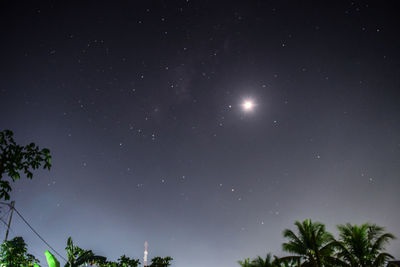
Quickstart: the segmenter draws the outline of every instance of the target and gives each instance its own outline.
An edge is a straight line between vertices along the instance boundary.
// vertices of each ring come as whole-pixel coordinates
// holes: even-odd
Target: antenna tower
[[[145,267],[148,266],[147,264],[148,248],[148,243],[149,242],[145,241],[144,246],[145,247],[143,260],[144,262],[143,266]]]

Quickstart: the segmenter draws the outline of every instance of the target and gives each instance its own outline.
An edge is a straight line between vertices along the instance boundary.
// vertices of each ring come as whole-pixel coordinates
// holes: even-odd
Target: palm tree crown
[[[243,261],[239,260],[238,262],[241,267],[252,267],[252,264],[250,258],[245,258]]]
[[[383,266],[390,259],[394,256],[384,252],[386,244],[388,244],[390,240],[395,238],[393,234],[389,233],[385,233],[385,228],[372,224],[367,223],[360,225],[352,225],[349,223],[338,226],[339,233],[339,240],[334,242],[338,250],[337,256],[343,260],[346,266],[377,267]]]
[[[292,230],[288,229],[284,230],[283,234],[285,238],[290,240],[282,245],[284,251],[295,254],[295,256],[290,256],[282,258],[284,260],[290,260],[299,262],[301,259],[305,260],[305,264],[308,266],[322,267],[326,263],[332,261],[333,246],[330,242],[333,238],[333,236],[325,230],[325,226],[321,223],[317,222],[313,223],[310,219],[306,219],[301,224],[298,220],[295,223],[298,232],[296,235]]]
[[[275,255],[275,259],[273,261],[272,257],[270,253],[268,253],[265,258],[265,259],[259,256],[252,261],[251,264],[252,267],[276,267],[281,266],[278,259]]]

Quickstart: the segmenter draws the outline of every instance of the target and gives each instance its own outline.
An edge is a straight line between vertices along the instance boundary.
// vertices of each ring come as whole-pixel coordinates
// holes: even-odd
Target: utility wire
[[[52,247],[48,242],[44,240],[44,238],[40,236],[40,235],[26,220],[14,206],[13,208],[14,210],[17,214],[24,222],[39,238],[40,239],[52,250],[61,258],[66,262],[68,262],[65,258]],[[7,205],[10,207],[11,207],[8,203],[0,202],[0,204]]]
[[[4,224],[7,228],[8,225],[1,217],[0,220],[3,224],[4,222]]]
[[[0,219],[0,221],[4,223],[4,224],[3,228],[4,226],[6,230],[8,228],[8,224],[2,219]],[[29,250],[35,254],[35,255],[39,255],[41,253],[39,253],[34,249],[30,248]],[[18,236],[17,235],[11,226],[10,225],[9,229],[13,234],[14,236]]]
[[[9,209],[0,219],[0,220],[6,227],[7,229],[8,225],[7,223],[4,219],[4,217],[5,217],[10,213],[11,209]]]
[[[5,217],[10,213],[11,209],[9,209],[0,219],[3,220],[4,218]]]
[[[25,223],[39,238],[51,249],[61,258],[66,262],[68,261],[61,255],[47,242],[41,237],[38,233],[25,219],[14,206],[14,210]]]

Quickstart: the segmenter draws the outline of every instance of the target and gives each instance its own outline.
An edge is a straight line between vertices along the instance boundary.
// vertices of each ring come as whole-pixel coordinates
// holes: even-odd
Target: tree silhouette
[[[243,261],[239,260],[238,263],[239,263],[241,267],[251,267],[253,266],[251,262],[250,258],[245,258]]]
[[[81,265],[90,263],[91,264],[104,264],[106,261],[106,257],[95,255],[92,250],[85,250],[79,247],[74,245],[72,240],[70,236],[67,241],[67,247],[65,248],[67,253],[68,261],[64,266],[65,267],[76,267],[81,266]]]
[[[301,223],[297,220],[295,223],[298,232],[296,235],[292,230],[288,229],[284,230],[283,234],[285,238],[289,239],[289,242],[283,244],[282,247],[284,251],[296,254],[295,255],[281,258],[283,260],[288,260],[297,261],[304,260],[304,264],[308,266],[322,267],[327,263],[336,262],[333,256],[334,246],[331,242],[333,236],[329,233],[325,231],[325,226],[320,222],[313,223],[309,218]]]
[[[252,260],[251,265],[253,267],[274,267],[279,266],[277,262],[274,260],[272,260],[272,257],[270,253],[268,253],[265,259],[260,256]]]
[[[98,266],[102,267],[136,267],[140,265],[140,260],[138,259],[132,259],[124,255],[122,255],[118,260],[117,262],[113,262],[109,261],[102,263]]]
[[[10,200],[9,192],[13,191],[9,181],[2,179],[4,175],[8,176],[13,182],[17,180],[21,177],[21,172],[23,172],[30,180],[33,176],[32,170],[38,169],[43,163],[43,169],[47,169],[50,170],[51,166],[51,161],[50,150],[46,148],[40,149],[35,143],[31,143],[25,146],[21,146],[16,143],[13,138],[13,132],[9,130],[0,131],[0,199]]]
[[[27,245],[22,237],[16,237],[11,240],[3,242],[0,249],[0,266],[34,266],[35,263],[39,263],[39,260],[32,255],[27,253]]]
[[[135,267],[139,266],[140,262],[140,260],[138,259],[131,259],[128,257],[124,255],[122,255],[118,260],[118,267]]]
[[[171,265],[171,263],[170,263],[173,259],[174,258],[168,256],[163,258],[161,257],[155,257],[151,260],[152,262],[150,266],[151,267],[167,267]]]
[[[388,253],[384,252],[386,244],[388,244],[390,240],[395,239],[394,235],[390,233],[385,233],[385,228],[372,224],[367,223],[360,225],[352,225],[348,222],[347,224],[338,226],[339,233],[339,240],[335,240],[334,243],[338,251],[337,255],[342,261],[342,265],[352,267],[358,266],[363,267],[379,267],[384,266],[386,262],[394,257]]]

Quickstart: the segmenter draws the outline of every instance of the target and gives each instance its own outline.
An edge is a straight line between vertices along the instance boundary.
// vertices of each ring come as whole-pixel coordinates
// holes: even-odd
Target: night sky
[[[282,230],[293,227],[294,221],[308,218],[326,223],[328,230],[334,233],[336,224],[372,222],[386,227],[388,231],[400,238],[400,212],[400,47],[398,11],[394,1],[164,1],[75,1],[2,1],[0,5],[0,130],[12,129],[19,144],[32,142],[51,150],[54,159],[51,171],[36,171],[33,180],[22,179],[13,184],[12,199],[16,200],[16,207],[39,233],[64,256],[67,236],[71,236],[76,244],[114,260],[123,254],[142,260],[145,240],[149,241],[149,256],[173,256],[173,267],[238,266],[237,260],[271,252],[281,257]],[[15,215],[10,236],[22,235],[29,246],[29,251],[45,263],[43,253],[46,247]],[[387,251],[400,258],[400,240],[394,240]]]

